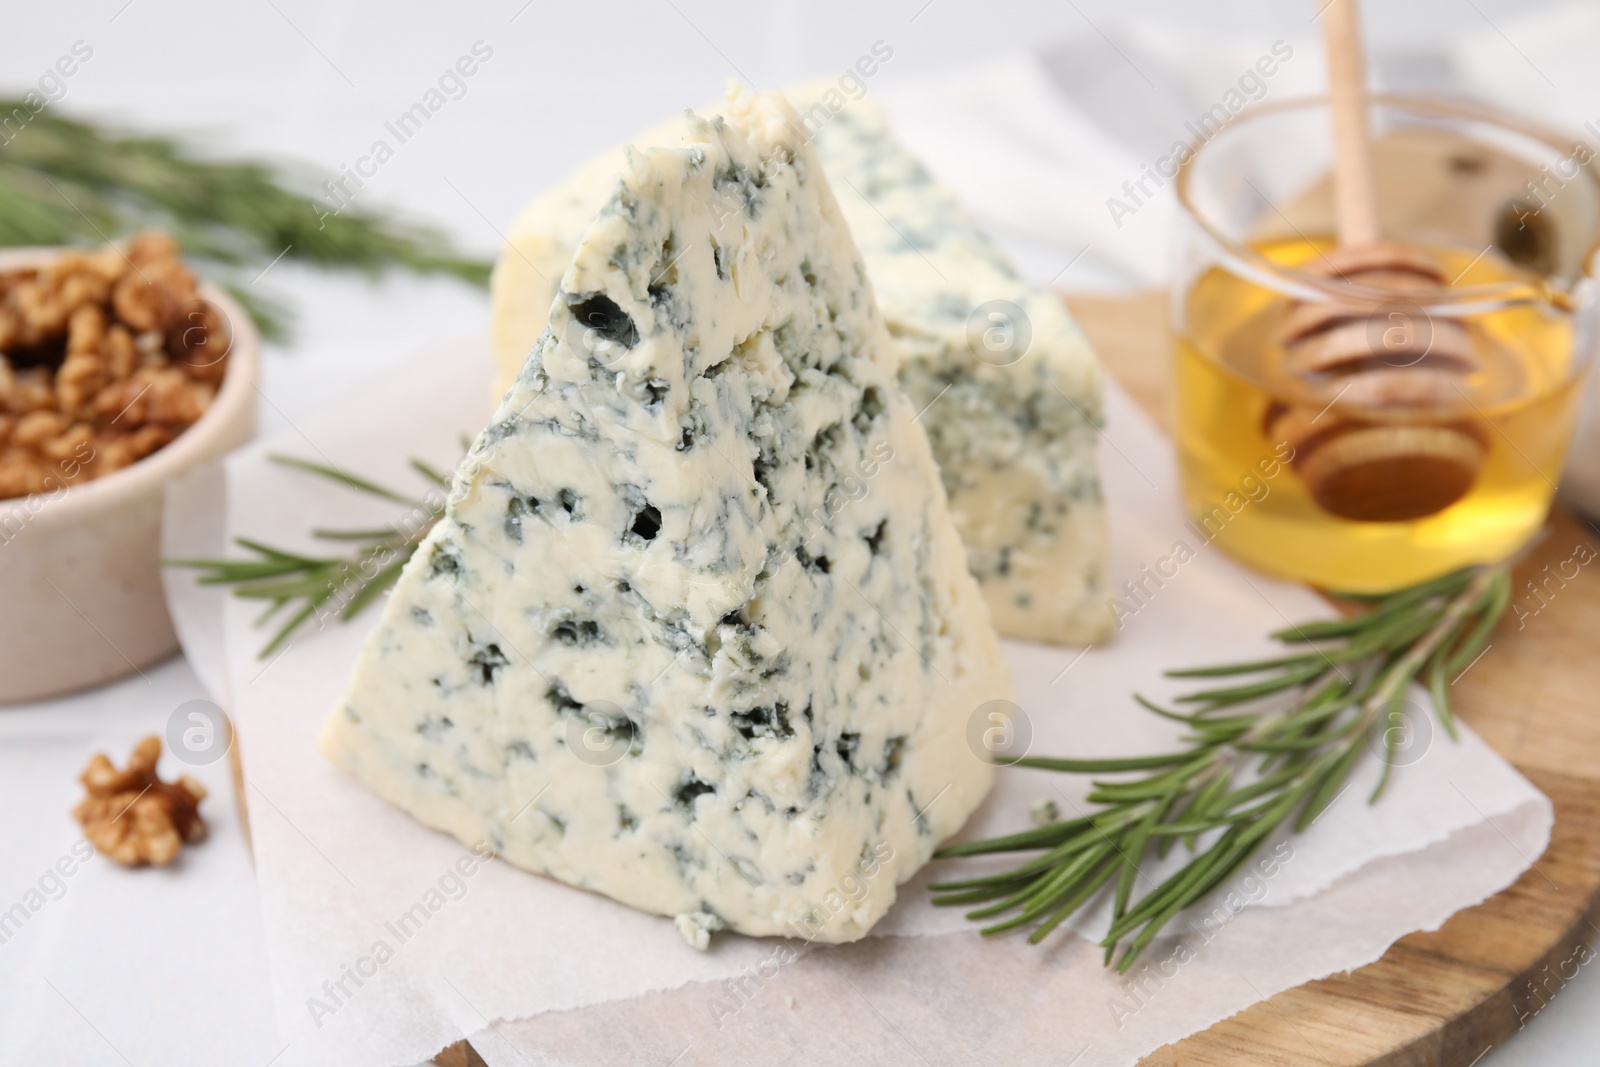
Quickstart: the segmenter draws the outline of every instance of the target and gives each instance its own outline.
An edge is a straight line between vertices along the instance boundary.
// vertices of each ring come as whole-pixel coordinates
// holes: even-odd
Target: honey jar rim
[[[1212,134],[1191,139],[1180,154],[1174,181],[1175,193],[1182,213],[1215,246],[1224,265],[1242,277],[1299,300],[1377,305],[1395,298],[1394,290],[1319,274],[1273,260],[1251,244],[1232,236],[1197,204],[1192,189],[1197,162],[1205,157],[1207,148],[1253,122],[1284,112],[1328,107],[1326,95],[1310,95],[1258,103]],[[1600,147],[1596,145],[1585,162],[1572,161],[1577,171],[1563,182],[1587,179],[1597,221],[1587,239],[1575,273],[1569,280],[1530,270],[1527,278],[1472,285],[1419,286],[1406,291],[1406,300],[1428,315],[1461,318],[1529,304],[1545,305],[1566,313],[1595,300],[1597,266],[1600,262]],[[1525,118],[1475,103],[1395,93],[1378,93],[1370,96],[1371,107],[1392,109],[1434,119],[1458,119],[1496,127],[1532,141],[1568,160],[1573,158],[1574,139]]]

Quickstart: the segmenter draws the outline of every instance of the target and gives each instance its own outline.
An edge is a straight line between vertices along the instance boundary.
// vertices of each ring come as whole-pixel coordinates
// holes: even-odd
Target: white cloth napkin
[[[1178,941],[1159,941],[1148,961],[1181,969],[1185,991],[1138,1005],[1083,941],[1064,932],[1045,950],[1012,940],[983,944],[960,914],[929,905],[925,874],[903,888],[900,901],[867,944],[815,951],[789,971],[772,959],[777,943],[726,935],[705,955],[686,948],[670,922],[496,863],[472,863],[468,849],[379,801],[315,753],[314,736],[341,692],[372,616],[306,633],[265,662],[251,604],[188,594],[179,583],[171,591],[186,634],[223,635],[220,668],[214,640],[191,649],[203,677],[223,676],[242,743],[275,1005],[286,1050],[280,1063],[385,1067],[414,1061],[465,1035],[493,1062],[518,1063],[517,1041],[563,1063],[668,1061],[686,1041],[753,1062],[786,1062],[793,1050],[774,1041],[791,1019],[780,1012],[739,1013],[739,1037],[721,1046],[731,1012],[711,1006],[727,982],[764,969],[793,973],[813,1010],[847,1011],[853,982],[909,1012],[920,990],[977,999],[980,1011],[901,1023],[975,1051],[992,1039],[993,1020],[1014,1014],[1019,1040],[1041,1037],[1020,980],[1026,975],[1068,1004],[1044,1026],[1089,1047],[1080,1064],[1121,1064],[1289,986],[1371,961],[1404,932],[1428,928],[1512,882],[1548,843],[1550,803],[1469,731],[1457,744],[1421,728],[1381,807],[1365,805],[1379,762],[1367,760],[1345,794],[1307,834],[1269,845],[1270,868],[1244,871],[1199,910],[1212,918],[1186,935],[1195,959],[1177,963]],[[1253,575],[1198,539],[1178,511],[1171,448],[1115,388],[1102,460],[1116,540],[1116,578],[1135,578],[1186,542],[1195,552],[1102,650],[1079,651],[1011,643],[1007,652],[1038,753],[1120,754],[1154,750],[1172,739],[1171,724],[1137,709],[1128,694],[1170,695],[1162,668],[1252,655],[1266,648],[1268,631],[1329,610],[1305,589]],[[447,467],[488,413],[484,344],[462,342],[430,351],[371,389],[236,454],[226,462],[226,522],[216,524],[217,494],[182,491],[170,503],[191,554],[197,538],[247,536],[287,548],[313,548],[307,529],[391,520],[396,507],[269,463],[268,452],[305,456],[400,487],[416,483],[405,464],[413,456]],[[1070,816],[1086,788],[1080,778],[1009,770],[968,832],[986,834],[1025,827],[1032,802],[1054,798]],[[872,1062],[888,1037],[863,1041],[853,1062]],[[429,916],[420,928],[396,924],[421,903]],[[959,990],[936,978],[958,964],[963,976]],[[1085,916],[1085,929],[1104,928],[1104,908]]]

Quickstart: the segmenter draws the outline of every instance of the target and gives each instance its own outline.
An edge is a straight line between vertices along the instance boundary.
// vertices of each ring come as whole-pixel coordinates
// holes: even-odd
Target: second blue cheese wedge
[[[1096,463],[1096,434],[1102,414],[1099,368],[1085,339],[1054,294],[1027,283],[943,187],[894,139],[881,112],[871,104],[803,88],[788,94],[800,111],[795,137],[813,142],[861,253],[901,361],[900,383],[920,411],[969,560],[999,632],[1022,639],[1069,644],[1093,642],[1109,633],[1109,540]],[[494,280],[494,344],[502,391],[515,376],[547,320],[551,299],[577,240],[624,165],[621,148],[587,163],[561,187],[533,201],[513,226]],[[659,129],[641,139],[647,144],[667,134]]]
[[[486,840],[509,862],[674,919],[699,946],[718,928],[836,942],[858,939],[888,910],[897,890],[982,801],[994,770],[966,740],[985,703],[1011,696],[997,637],[966,562],[916,410],[895,382],[896,358],[859,257],[812,150],[791,137],[796,116],[780,98],[732,96],[717,119],[688,119],[678,148],[635,152],[570,257],[547,330],[458,472],[445,514],[405,568],[321,741],[322,751],[382,797],[469,844]]]

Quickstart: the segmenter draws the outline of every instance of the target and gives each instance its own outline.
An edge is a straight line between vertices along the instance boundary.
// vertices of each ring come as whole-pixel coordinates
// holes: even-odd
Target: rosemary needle
[[[0,145],[0,246],[39,246],[103,241],[151,225],[170,230],[188,255],[207,262],[208,271],[241,303],[268,340],[281,340],[286,332],[286,310],[253,284],[281,256],[323,268],[351,268],[373,273],[392,267],[420,274],[444,274],[480,286],[487,284],[490,265],[462,254],[438,231],[403,223],[362,207],[335,212],[308,194],[316,183],[309,177],[254,161],[217,159],[173,138],[126,131],[65,116],[53,107],[42,111],[15,100],[0,100],[0,114],[26,118]]]
[[[344,555],[321,557],[292,553],[243,537],[235,538],[235,544],[254,554],[254,559],[168,560],[165,565],[200,570],[199,584],[230,586],[235,597],[266,601],[267,607],[254,623],[261,627],[288,608],[293,608],[258,655],[264,659],[273,654],[304,624],[332,613],[345,620],[356,616],[390,587],[442,512],[443,497],[421,502],[368,480],[313,461],[273,453],[272,461],[408,507],[406,517],[391,526],[359,530],[313,530],[313,536],[323,540],[358,544],[356,551]],[[436,489],[449,490],[451,477],[417,459],[409,465]]]
[[[1179,696],[1180,712],[1134,697],[1148,711],[1184,723],[1189,729],[1176,752],[1119,759],[1022,758],[1015,765],[1094,776],[1143,773],[1117,782],[1095,778],[1081,817],[997,838],[949,846],[937,858],[1042,850],[1042,854],[1009,870],[979,878],[934,883],[935,905],[983,905],[967,913],[972,920],[1000,919],[981,928],[986,937],[1031,925],[1030,941],[1037,943],[1109,885],[1114,887],[1112,922],[1103,942],[1107,961],[1125,973],[1170,920],[1219,886],[1283,825],[1303,832],[1343,792],[1354,767],[1414,680],[1425,685],[1443,729],[1455,738],[1447,679],[1478,655],[1511,600],[1510,569],[1501,565],[1466,568],[1387,596],[1346,597],[1369,606],[1363,615],[1293,626],[1272,635],[1290,651],[1273,659],[1167,672],[1172,677],[1232,681]],[[1192,857],[1159,885],[1136,897],[1145,855],[1165,856],[1180,838]],[[1368,802],[1378,801],[1389,779],[1400,730],[1383,731],[1384,767]]]

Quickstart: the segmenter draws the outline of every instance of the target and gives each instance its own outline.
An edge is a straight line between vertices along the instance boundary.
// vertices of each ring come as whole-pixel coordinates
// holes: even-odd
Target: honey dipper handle
[[[1341,245],[1357,246],[1375,243],[1379,237],[1370,144],[1365,76],[1357,0],[1329,0],[1321,16],[1329,79],[1329,96],[1333,122],[1338,233]]]

